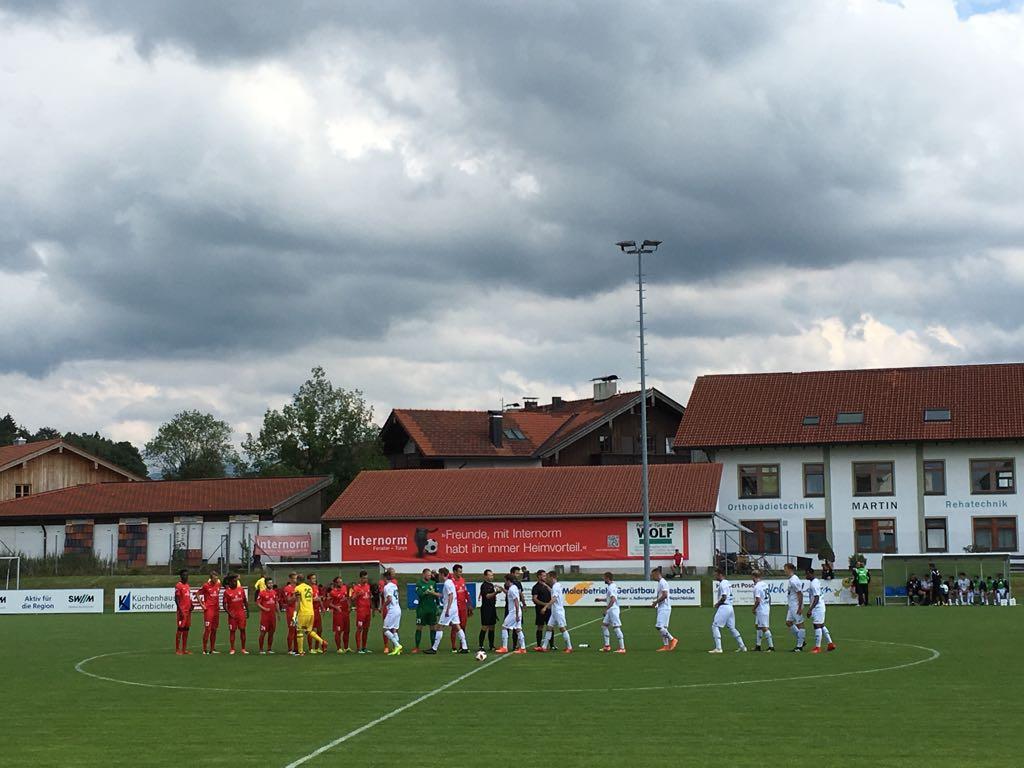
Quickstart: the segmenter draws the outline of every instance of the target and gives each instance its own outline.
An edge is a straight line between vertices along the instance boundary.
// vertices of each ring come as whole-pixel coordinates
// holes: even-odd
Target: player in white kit
[[[754,583],[754,605],[752,609],[755,618],[756,638],[755,651],[762,652],[762,641],[766,642],[765,652],[774,652],[773,638],[769,627],[770,617],[771,598],[767,583],[763,581],[761,572],[755,570],[752,575]]]
[[[735,614],[733,604],[733,596],[730,583],[726,580],[723,569],[715,568],[715,578],[717,585],[718,599],[715,606],[715,614],[711,628],[715,646],[709,653],[716,654],[722,654],[721,633],[721,628],[727,627],[738,644],[737,652],[746,652],[747,649],[741,636],[735,625]]]
[[[399,602],[398,585],[392,581],[395,573],[389,569],[386,575],[387,582],[383,590],[383,604],[382,609],[384,614],[383,625],[383,632],[390,644],[392,649],[388,655],[396,656],[401,654],[403,647],[400,643],[399,636],[399,629],[401,617],[401,608]]]
[[[958,590],[958,605],[970,605],[973,601],[973,596],[971,588],[971,581],[967,578],[966,573],[961,572],[957,580]]]
[[[791,563],[785,563],[784,570],[787,580],[787,609],[786,624],[789,629],[796,639],[796,645],[792,652],[802,652],[805,642],[804,620],[802,612],[803,606],[803,583],[797,575],[795,566]]]
[[[657,581],[656,592],[656,597],[652,604],[656,611],[656,627],[661,635],[663,646],[657,650],[661,652],[673,651],[677,646],[678,640],[669,633],[669,627],[671,615],[671,603],[669,595],[669,587],[667,582],[663,577],[662,569],[656,566],[651,573],[651,579]]]
[[[836,647],[825,624],[825,618],[826,610],[821,582],[815,577],[813,568],[809,568],[804,572],[808,581],[808,596],[810,603],[807,615],[812,621],[814,629],[815,646],[811,654],[820,654],[823,636],[827,644],[827,651],[835,651]]]
[[[465,654],[469,652],[464,628],[461,627],[456,594],[456,586],[447,568],[442,567],[438,571],[439,576],[444,580],[441,597],[441,615],[434,636],[432,647],[424,653],[436,654],[444,633],[444,628],[449,627],[457,632],[457,638],[460,645],[459,653]]]
[[[525,636],[522,629],[523,615],[523,609],[521,593],[512,574],[505,574],[505,585],[506,603],[508,607],[508,613],[502,625],[502,646],[494,652],[498,654],[509,654],[508,643],[510,632],[515,632],[518,639],[518,645],[512,653],[517,654],[526,654]]]
[[[573,650],[570,634],[567,629],[567,622],[565,612],[564,592],[562,586],[558,581],[555,571],[551,570],[546,575],[546,579],[551,592],[551,598],[548,604],[550,608],[550,614],[544,634],[542,646],[536,650],[547,652],[556,627],[561,633],[565,646],[564,653],[571,654]]]
[[[613,580],[612,572],[604,572],[605,590],[605,602],[606,608],[602,622],[603,647],[601,652],[611,652],[610,639],[610,630],[614,630],[619,646],[616,653],[622,654],[626,653],[624,637],[621,627],[620,610],[618,598],[618,587]]]

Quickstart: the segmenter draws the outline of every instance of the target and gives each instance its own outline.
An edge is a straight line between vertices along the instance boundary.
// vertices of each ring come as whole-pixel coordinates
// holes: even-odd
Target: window
[[[945,472],[945,462],[941,460],[929,460],[923,462],[924,495],[945,495],[946,491]]]
[[[827,540],[825,519],[805,519],[805,552],[810,553],[818,553]]]
[[[610,435],[599,435],[599,450],[603,453],[612,451],[612,441]]]
[[[820,416],[814,415],[803,416],[803,426],[816,426],[820,424]]]
[[[976,549],[983,551],[1017,551],[1017,522],[1015,517],[975,517],[973,521],[973,542]]]
[[[649,436],[647,439],[647,450],[650,455],[656,453],[656,436]]]
[[[779,480],[779,465],[742,465],[738,466],[740,493],[741,498],[779,498],[780,487]]]
[[[743,534],[743,547],[749,553],[781,554],[781,524],[779,520],[762,520],[760,521],[739,521],[742,526],[749,528],[751,532]]]
[[[860,424],[864,422],[864,412],[839,412],[836,419],[836,424],[842,425],[843,424]]]
[[[1015,493],[1014,463],[1013,459],[979,459],[970,461],[972,494],[986,494]]]
[[[893,462],[855,462],[853,466],[854,478],[854,495],[858,496],[881,495],[894,495],[893,468]]]
[[[924,422],[946,422],[951,421],[951,411],[948,409],[926,409],[924,412]]]
[[[863,553],[896,553],[895,519],[854,519],[855,541],[857,551]]]
[[[947,522],[946,518],[930,517],[932,518],[925,518],[925,543],[927,552],[945,552],[948,550],[947,527]]]
[[[31,493],[31,484],[16,484],[15,487],[15,498],[20,498],[29,496]]]
[[[825,494],[824,481],[824,464],[820,463],[803,464],[804,482],[804,497],[823,497]]]

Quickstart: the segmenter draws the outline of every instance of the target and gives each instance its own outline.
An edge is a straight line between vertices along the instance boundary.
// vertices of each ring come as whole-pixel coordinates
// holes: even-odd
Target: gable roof
[[[735,446],[836,444],[871,442],[993,440],[1024,438],[1024,364],[998,364],[783,373],[702,376],[697,379],[674,443],[678,448],[709,448]],[[949,409],[950,421],[924,421],[925,409]],[[864,423],[836,424],[839,412],[862,412]],[[804,416],[819,416],[819,425],[803,426]]]
[[[619,393],[599,402],[591,398],[544,405],[526,410],[506,410],[503,414],[504,429],[518,428],[526,438],[522,440],[504,438],[502,447],[493,446],[489,437],[489,411],[471,411],[411,409],[394,409],[381,432],[396,424],[403,429],[426,458],[456,458],[501,457],[542,458],[552,454],[638,404],[640,399],[640,391]],[[683,414],[683,407],[657,390],[650,389],[651,396]]]
[[[443,470],[362,471],[323,515],[324,522],[415,519],[514,519],[562,517],[640,516],[641,512],[641,467],[633,465]],[[703,463],[650,466],[650,511],[653,516],[678,515],[707,516],[716,512],[722,465]]]
[[[22,445],[0,446],[0,472],[22,463],[32,460],[52,451],[57,450],[68,451],[117,473],[129,480],[139,481],[148,479],[139,476],[118,465],[103,459],[65,441],[61,438],[26,443]]]
[[[331,481],[331,477],[311,476],[306,477],[256,478],[230,478],[180,481],[122,482],[88,484],[40,493],[22,498],[0,502],[0,519],[22,518],[107,517],[166,514],[222,514],[268,512],[275,513],[327,487]]]

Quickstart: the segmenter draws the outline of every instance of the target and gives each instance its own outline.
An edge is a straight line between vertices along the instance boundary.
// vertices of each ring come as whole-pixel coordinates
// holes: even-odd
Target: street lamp
[[[639,313],[639,344],[641,399],[641,446],[643,553],[645,577],[651,573],[649,489],[646,404],[647,400],[645,358],[645,333],[643,299],[644,301],[642,255],[655,253],[663,241],[658,240],[645,240],[638,246],[635,241],[621,241],[616,244],[624,254],[637,256],[638,309]]]

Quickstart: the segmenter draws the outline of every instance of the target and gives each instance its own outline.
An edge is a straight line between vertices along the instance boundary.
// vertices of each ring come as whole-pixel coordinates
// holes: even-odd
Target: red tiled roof
[[[526,440],[514,440],[504,437],[502,448],[494,447],[489,438],[489,416],[487,411],[469,411],[394,409],[391,418],[399,424],[416,444],[423,456],[429,458],[452,457],[507,457],[540,458],[555,447],[596,426],[613,414],[639,401],[639,391],[619,393],[601,401],[590,399],[563,402],[558,406],[546,404],[529,410],[506,410],[503,415],[503,428],[518,428],[525,436]],[[656,396],[666,399],[662,394],[656,392]]]
[[[0,446],[0,468],[13,463],[27,456],[57,445],[63,441],[60,438],[54,439],[27,443],[23,445],[16,445]]]
[[[130,515],[185,514],[256,512],[270,511],[296,496],[302,497],[328,484],[330,478],[318,476],[307,477],[210,479],[204,480],[100,483],[82,485],[42,493],[22,498],[0,502],[0,518],[83,517],[102,517]]]
[[[362,471],[323,516],[325,521],[405,519],[448,519],[639,516],[641,512],[641,467],[633,465],[607,466],[443,470]],[[720,464],[702,463],[650,466],[650,509],[652,515],[686,514],[707,515],[715,513],[722,468]]]
[[[908,368],[704,376],[697,378],[674,444],[681,448],[705,448],[758,445],[793,445],[912,441],[998,440],[1024,438],[1024,363]],[[947,422],[924,422],[924,409],[950,409],[952,418]],[[864,412],[863,424],[836,424],[837,412]],[[820,416],[819,426],[803,426],[804,416]]]

